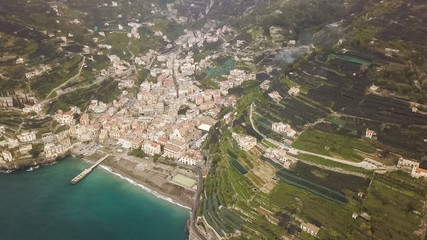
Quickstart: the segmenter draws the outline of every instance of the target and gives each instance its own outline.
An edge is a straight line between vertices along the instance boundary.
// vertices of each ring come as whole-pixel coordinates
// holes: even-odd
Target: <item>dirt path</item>
[[[51,91],[46,97],[40,104],[43,105],[46,103],[49,98],[50,95],[70,82],[73,81],[79,77],[81,73],[83,66],[84,68],[85,62],[85,57],[84,55],[81,64],[81,65],[77,74],[70,78],[66,81],[57,87],[52,90]]]

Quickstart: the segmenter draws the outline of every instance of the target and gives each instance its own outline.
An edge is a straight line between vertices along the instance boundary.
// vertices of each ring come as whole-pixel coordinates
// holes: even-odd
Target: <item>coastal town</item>
[[[186,165],[203,167],[205,162],[200,148],[210,128],[217,122],[219,113],[223,107],[235,106],[237,100],[235,96],[228,96],[227,90],[255,77],[254,73],[247,73],[242,70],[232,70],[227,80],[221,82],[221,89],[201,89],[193,76],[196,70],[205,69],[211,65],[210,59],[216,56],[209,56],[199,62],[195,62],[190,51],[182,52],[174,49],[189,49],[195,44],[202,46],[204,42],[216,42],[222,34],[231,34],[231,30],[224,26],[214,31],[209,31],[204,33],[188,31],[174,42],[168,44],[170,49],[173,43],[174,48],[162,54],[151,48],[145,56],[131,58],[132,64],[115,55],[107,55],[110,60],[109,68],[100,70],[100,77],[105,75],[114,76],[121,93],[117,100],[107,103],[93,98],[84,113],[77,106],[71,106],[67,111],[59,110],[51,117],[58,125],[58,131],[39,134],[31,130],[22,130],[15,134],[6,134],[5,127],[1,125],[1,133],[4,137],[1,146],[5,147],[1,164],[28,157],[33,145],[41,143],[43,147],[43,158],[54,159],[63,156],[76,145],[83,143],[94,142],[114,152],[132,151],[132,149],[139,149],[151,157],[169,158]],[[31,114],[31,119],[42,119],[48,116],[41,111],[47,106],[32,96],[32,105],[25,104],[21,111]],[[153,81],[145,80],[138,87],[131,70],[141,66],[148,69]],[[149,22],[141,23],[129,22],[130,29],[129,38],[139,38],[137,31],[142,24],[150,26],[155,25]],[[103,54],[102,49],[110,49],[111,45],[99,44],[95,49],[85,48],[85,54],[89,60],[92,54]],[[49,66],[44,66],[26,74],[28,80],[50,70]],[[13,96],[1,97],[1,107],[14,109]],[[63,47],[68,45],[67,37],[61,37]],[[139,88],[135,95],[126,90]],[[58,7],[54,4],[51,8],[58,12]],[[155,36],[164,36],[158,30]],[[76,18],[72,23],[80,24]],[[17,64],[23,64],[22,58]],[[102,31],[99,36],[105,35]]]
[[[55,17],[54,28],[37,32],[28,26],[25,31],[40,35],[40,47],[48,41],[52,56],[45,52],[36,58],[20,53],[7,61],[22,72],[25,87],[0,91],[0,171],[7,173],[18,170],[32,171],[41,166],[72,158],[83,159],[92,165],[69,181],[76,185],[97,166],[137,185],[159,197],[190,210],[191,214],[186,227],[190,239],[288,239],[359,238],[358,232],[351,235],[345,231],[355,226],[365,230],[369,236],[379,233],[378,226],[390,223],[382,217],[386,206],[415,223],[404,231],[420,235],[424,231],[426,204],[423,184],[427,178],[427,164],[423,147],[427,142],[423,132],[427,109],[425,105],[398,97],[367,77],[385,71],[371,55],[349,45],[350,40],[332,35],[345,23],[336,19],[324,23],[326,30],[312,36],[313,40],[298,40],[302,33],[288,26],[266,21],[246,26],[246,14],[253,15],[251,7],[235,22],[205,17],[219,7],[219,16],[226,7],[212,1],[205,3],[183,1],[160,4],[146,2],[144,17],[136,10],[139,5],[133,2],[107,1],[91,4],[96,11],[108,13],[108,17],[91,22],[84,17],[93,13],[71,11],[66,2],[46,2],[46,12]],[[400,54],[399,50],[381,45],[372,40],[369,46],[381,52],[381,58],[387,59]],[[402,206],[396,206],[397,193],[409,195]],[[318,47],[319,43],[328,38],[333,49]],[[282,16],[284,1],[271,15]],[[332,212],[340,212],[335,218],[324,217]],[[0,71],[0,80],[12,78]]]
[[[255,72],[233,69],[224,72],[219,88],[203,88],[194,77],[195,72],[212,67],[212,61],[219,57],[219,54],[208,55],[204,58],[196,62],[193,57],[192,47],[218,42],[222,37],[233,38],[234,31],[225,25],[215,29],[211,27],[207,30],[187,31],[174,42],[170,41],[161,31],[155,31],[154,36],[161,36],[167,44],[162,54],[155,49],[150,49],[145,55],[133,56],[127,61],[114,54],[108,55],[109,63],[107,69],[100,69],[98,79],[114,78],[121,93],[115,101],[106,102],[93,98],[85,110],[70,105],[66,110],[58,110],[52,114],[44,114],[50,102],[20,93],[7,94],[0,99],[1,107],[6,110],[16,110],[15,95],[26,102],[20,110],[34,121],[50,119],[55,126],[51,132],[20,128],[12,134],[6,126],[0,126],[2,156],[0,162],[2,168],[8,170],[37,167],[39,163],[49,163],[70,155],[94,161],[107,154],[112,154],[102,163],[113,171],[139,180],[144,185],[172,199],[180,205],[193,208],[194,199],[199,197],[201,189],[201,176],[206,177],[209,171],[206,157],[202,147],[209,132],[221,118],[220,113],[224,108],[235,109],[238,98],[232,94],[228,94],[228,90],[239,86],[248,81],[255,80]],[[111,45],[99,43],[96,49],[85,46],[82,68],[86,67],[84,61],[93,61],[93,55],[102,55],[113,47]],[[139,39],[138,28],[142,26],[154,26],[154,23],[147,22],[141,23],[130,22],[127,37],[131,39]],[[249,150],[257,144],[256,139],[250,136],[243,136],[235,138],[243,150]],[[30,80],[50,71],[51,67],[46,64],[26,72],[26,78]],[[146,68],[151,76],[138,85],[135,73],[136,68]],[[61,47],[67,47],[73,34],[57,38],[62,41]],[[63,94],[73,90],[66,89],[56,91],[55,95]],[[96,42],[106,34],[100,30],[99,36],[93,39]],[[229,121],[232,116],[229,112],[224,119]],[[24,60],[20,59],[16,64],[24,64]],[[76,18],[71,24],[80,24]],[[52,9],[57,10],[57,6],[53,5]],[[237,56],[232,61],[239,60]],[[119,24],[118,29],[124,28]]]

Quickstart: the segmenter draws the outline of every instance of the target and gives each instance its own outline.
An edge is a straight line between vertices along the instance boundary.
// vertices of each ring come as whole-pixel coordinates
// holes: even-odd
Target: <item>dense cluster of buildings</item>
[[[47,159],[54,159],[62,156],[69,150],[71,146],[71,142],[70,135],[68,130],[64,131],[61,131],[55,134],[51,132],[47,133],[41,134],[41,137],[37,137],[37,131],[20,131],[17,135],[16,133],[16,138],[12,138],[4,136],[6,140],[0,144],[5,147],[7,144],[7,149],[3,149],[2,154],[2,159],[0,159],[0,162],[4,163],[12,161],[16,159],[24,159],[33,157],[31,152],[36,145],[37,147],[38,156],[43,157]],[[44,155],[39,155],[42,153]]]
[[[220,82],[220,89],[221,93],[225,95],[228,94],[228,90],[232,88],[240,86],[243,82],[256,79],[256,75],[253,73],[247,73],[243,70],[236,69],[232,69],[227,77],[227,80],[225,81]]]
[[[105,76],[112,76],[119,82],[118,87],[122,91],[122,95],[111,103],[105,103],[93,98],[85,113],[81,113],[79,108],[74,107],[67,111],[57,111],[52,118],[59,124],[60,133],[44,133],[38,140],[35,132],[22,132],[17,135],[17,139],[9,139],[9,148],[16,148],[21,154],[27,154],[35,143],[42,143],[45,157],[50,158],[55,158],[65,153],[71,147],[71,139],[81,142],[96,141],[107,146],[112,146],[124,149],[140,149],[150,156],[158,155],[177,160],[183,164],[197,165],[203,161],[203,156],[199,150],[203,136],[216,122],[216,118],[223,106],[234,106],[238,99],[233,96],[227,96],[229,89],[240,85],[245,81],[255,78],[255,74],[249,74],[242,70],[233,69],[227,79],[221,83],[221,89],[216,90],[212,89],[202,90],[192,78],[196,70],[208,67],[215,56],[209,56],[196,63],[190,50],[184,57],[177,52],[160,53],[154,50],[150,50],[143,56],[135,56],[134,63],[149,69],[150,75],[157,80],[152,82],[146,81],[139,86],[139,93],[127,93],[127,89],[135,88],[135,79],[131,73],[136,67],[116,55],[108,55],[110,62],[110,67],[101,71],[100,77]],[[205,42],[210,43],[218,41],[223,34],[232,33],[227,26],[216,29],[207,29],[203,31],[185,31],[173,44],[181,48],[186,49],[196,45],[201,47]],[[138,30],[142,25],[154,26],[154,24],[129,22],[130,31],[127,35],[132,38],[140,38]],[[112,46],[100,43],[97,50],[85,46],[85,52],[103,55],[102,49],[110,50]],[[248,136],[241,140],[242,145],[246,150],[256,145],[256,139]],[[29,79],[49,70],[49,66],[42,67],[26,74]],[[25,106],[24,111],[40,113],[42,105]],[[167,38],[161,31],[156,31],[155,35],[172,44]],[[13,156],[8,154],[6,149],[2,158],[10,161]],[[66,47],[68,41],[67,37],[60,37]],[[99,35],[105,37],[105,32],[99,31]],[[3,105],[13,105],[8,103],[6,98]],[[80,24],[74,20],[72,24]],[[98,42],[98,38],[94,38],[94,42]],[[119,30],[124,28],[120,25]]]
[[[236,103],[237,99],[224,97],[220,90],[207,89],[203,91],[184,75],[191,75],[194,69],[190,67],[186,68],[187,64],[193,64],[192,58],[178,59],[172,61],[169,57],[165,59],[159,57],[158,62],[165,60],[165,64],[160,67],[161,71],[153,71],[152,74],[157,78],[157,83],[145,81],[139,87],[140,91],[136,94],[129,94],[125,90],[119,99],[107,104],[97,100],[92,100],[86,113],[81,113],[75,108],[67,112],[59,111],[54,115],[54,119],[61,125],[69,125],[68,133],[70,137],[76,138],[79,142],[97,141],[103,144],[109,144],[128,149],[140,149],[149,155],[162,155],[188,165],[197,165],[204,159],[195,143],[216,123],[215,119],[219,113],[222,106]],[[49,145],[48,150],[52,156],[62,150],[57,146]],[[256,141],[251,142],[248,138],[249,143],[246,147],[253,147]],[[174,76],[178,76],[178,81],[174,80]],[[174,71],[180,72],[174,75]]]

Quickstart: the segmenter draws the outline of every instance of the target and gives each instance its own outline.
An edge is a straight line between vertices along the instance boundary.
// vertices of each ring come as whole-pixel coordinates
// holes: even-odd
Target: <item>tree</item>
[[[41,152],[42,152],[43,146],[43,144],[41,143],[37,144],[34,144],[33,143],[32,148],[29,152],[32,157],[35,158],[39,157]]]

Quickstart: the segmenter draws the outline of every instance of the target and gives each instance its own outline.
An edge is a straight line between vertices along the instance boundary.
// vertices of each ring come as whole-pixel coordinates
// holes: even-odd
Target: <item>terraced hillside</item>
[[[366,1],[344,2],[345,10],[328,16],[323,24],[299,29],[287,24],[290,14],[284,18],[280,12],[287,12],[276,4],[278,18],[268,18],[268,11],[249,10],[233,23],[241,26],[242,38],[247,30],[252,37],[248,49],[268,46],[255,40],[262,38],[270,40],[269,26],[278,24],[293,34],[284,37],[285,43],[293,38],[300,44],[315,43],[315,49],[309,54],[290,64],[282,59],[287,54],[279,54],[283,50],[259,51],[254,57],[258,72],[263,72],[258,79],[260,86],[270,79],[269,87],[264,92],[254,84],[231,90],[242,97],[234,110],[234,117],[230,123],[223,121],[210,134],[209,150],[212,167],[206,182],[205,195],[207,199],[217,195],[219,204],[233,210],[245,220],[244,226],[235,232],[223,231],[219,225],[214,229],[224,236],[237,239],[258,238],[270,239],[293,235],[303,239],[315,239],[300,229],[299,222],[309,222],[320,228],[317,237],[321,239],[424,239],[424,225],[423,214],[416,216],[411,206],[416,203],[418,210],[424,211],[425,195],[424,180],[414,180],[401,171],[378,175],[371,171],[336,162],[317,156],[302,154],[287,156],[300,161],[288,170],[282,169],[281,165],[263,156],[265,149],[278,147],[275,141],[314,153],[355,162],[373,159],[392,170],[401,156],[419,162],[426,160],[427,108],[425,104],[427,93],[425,71],[425,13],[427,5],[424,1]],[[260,191],[262,181],[255,173],[260,167],[262,161],[276,168],[276,174],[270,175],[265,171],[263,177],[269,176],[277,182],[271,192]],[[244,154],[229,135],[230,131],[257,137],[257,146]],[[287,123],[298,132],[296,137],[287,137],[272,130],[272,124],[279,122]],[[255,103],[253,116],[254,124],[249,120],[251,102]],[[371,139],[366,137],[366,129],[372,130],[377,134]],[[308,12],[306,16],[314,20],[318,17]],[[298,88],[300,93],[292,94],[290,88]],[[267,71],[265,66],[272,66],[272,72]],[[266,19],[272,21],[263,28]],[[393,216],[391,221],[387,221],[387,216]],[[399,200],[395,199],[399,194],[403,194]],[[261,1],[257,4],[269,4]]]
[[[401,27],[401,13],[406,12],[411,20],[422,14],[420,9],[425,9],[425,3],[415,1],[405,4],[394,1],[395,5],[391,6],[387,4],[373,3],[363,11],[359,18],[350,21],[342,28],[352,30],[342,36],[340,43],[313,53],[308,57],[295,63],[282,74],[269,89],[267,93],[278,91],[283,98],[280,102],[269,101],[268,109],[260,110],[280,118],[275,120],[283,120],[302,130],[306,125],[326,117],[345,120],[347,122],[358,122],[357,126],[345,126],[326,127],[319,123],[316,128],[331,132],[353,132],[352,136],[357,138],[363,135],[365,128],[374,129],[378,135],[377,146],[388,146],[395,151],[417,158],[422,158],[426,153],[424,140],[425,136],[421,134],[426,132],[424,125],[427,121],[426,108],[424,104],[426,93],[423,53],[426,49],[420,23],[413,22],[408,25],[404,24],[414,32],[410,41],[404,41],[397,34],[397,28]],[[288,91],[295,84],[306,92],[295,96],[289,96]],[[371,27],[375,27],[375,31],[368,39],[365,35],[367,23]],[[366,37],[364,41],[356,40],[361,36]],[[370,18],[371,13],[376,16]]]
[[[48,2],[40,0],[4,0],[0,6],[0,94],[6,105],[0,114],[0,122],[8,136],[21,129],[36,129],[40,134],[65,130],[52,123],[50,116],[36,120],[32,114],[49,115],[76,105],[84,112],[92,99],[110,103],[125,92],[135,95],[140,91],[139,85],[146,80],[157,84],[156,74],[151,75],[152,66],[167,64],[155,57],[172,51],[195,59],[195,72],[188,77],[201,89],[220,89],[232,70],[244,71],[247,81],[234,85],[220,96],[225,103],[206,139],[204,149],[209,164],[200,203],[196,226],[202,233],[213,238],[254,239],[424,239],[426,226],[426,179],[415,179],[395,166],[400,157],[418,162],[427,161],[427,41],[427,3],[423,0],[131,0],[104,1],[66,0]],[[22,114],[22,106],[36,97],[44,107],[44,113]],[[111,55],[120,57],[128,67],[120,77]],[[245,151],[235,134],[247,137],[253,146]],[[203,36],[201,46],[189,42],[193,33]],[[304,231],[301,226],[307,224],[318,231],[316,237]],[[118,89],[119,80],[131,80],[133,87]],[[273,129],[273,123],[286,126],[284,133]],[[189,40],[188,47],[177,43],[180,38]],[[144,64],[137,64],[136,57],[148,59]],[[141,23],[132,33],[131,23]],[[146,58],[150,50],[158,53]],[[187,105],[179,110],[185,112]]]

